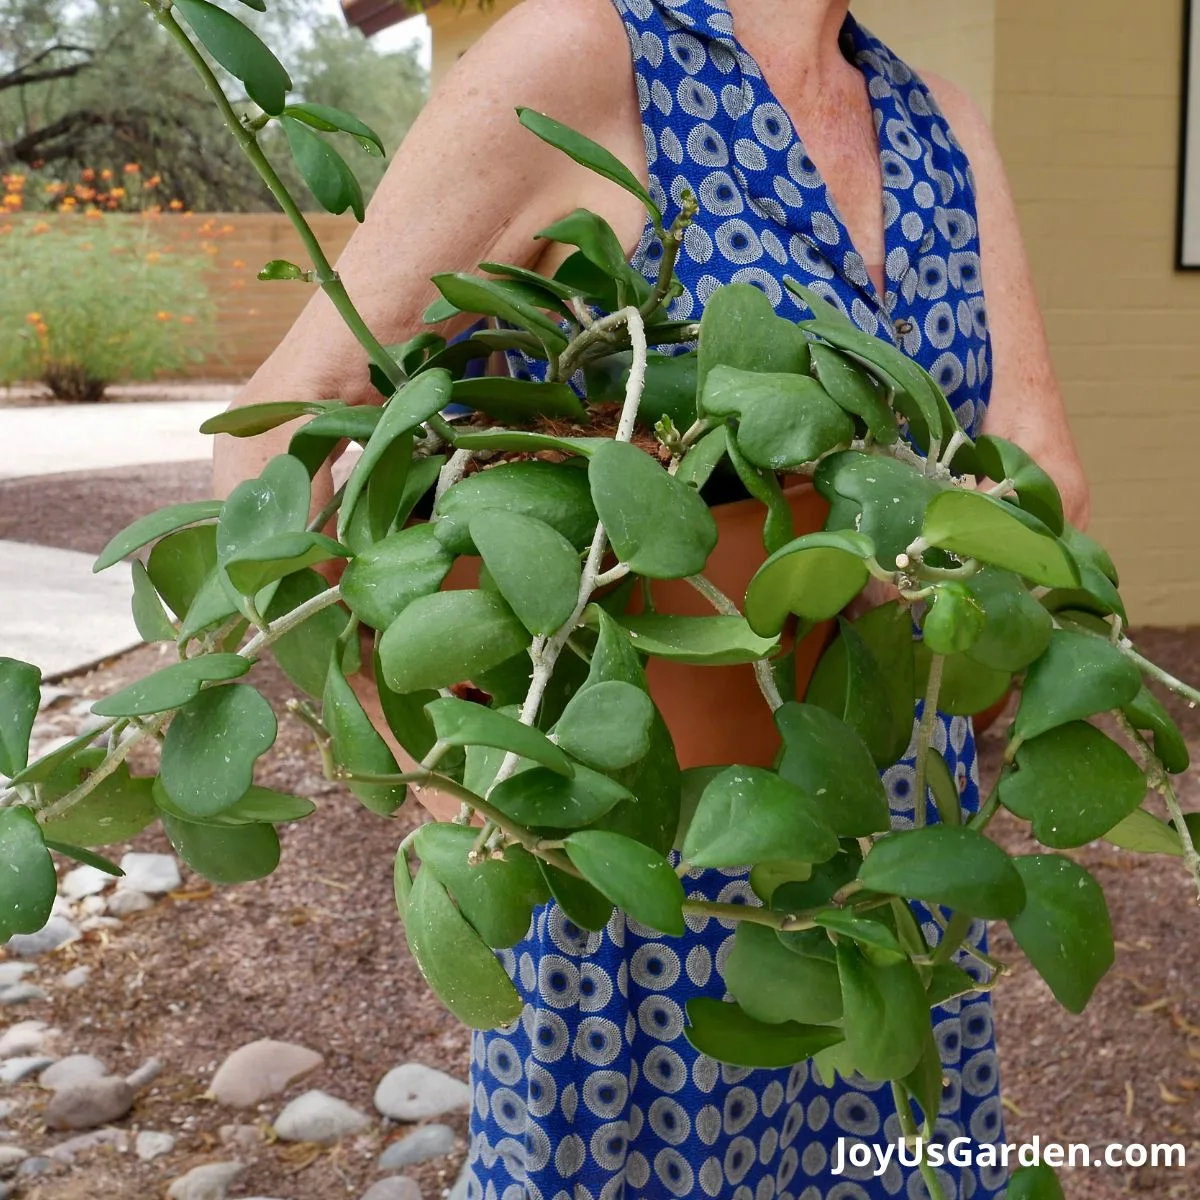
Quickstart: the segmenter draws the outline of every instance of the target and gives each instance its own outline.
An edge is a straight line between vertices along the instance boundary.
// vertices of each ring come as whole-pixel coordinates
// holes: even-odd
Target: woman
[[[411,337],[432,294],[429,275],[494,259],[551,271],[557,259],[533,234],[577,206],[606,216],[637,266],[654,276],[653,244],[639,204],[521,131],[511,113],[520,103],[548,112],[612,149],[646,181],[670,218],[686,185],[700,198],[700,214],[680,257],[678,316],[698,316],[713,288],[736,280],[758,283],[786,316],[803,315],[781,286],[784,275],[799,276],[849,313],[863,330],[894,340],[938,377],[963,426],[1017,440],[1052,473],[1076,525],[1087,521],[1087,494],[1053,373],[1009,191],[992,137],[972,102],[946,81],[918,77],[848,17],[849,0],[525,0],[465,57],[421,116],[338,267],[363,313],[385,343]],[[893,1143],[900,1134],[889,1091],[854,1080],[824,1084],[806,1065],[783,1072],[729,1070],[693,1053],[682,1034],[683,1006],[691,996],[723,994],[718,971],[730,932],[716,921],[694,922],[684,939],[665,939],[617,917],[603,935],[584,936],[553,906],[538,914],[530,939],[502,957],[529,1004],[516,1029],[475,1038],[470,1198],[573,1200],[669,1196],[823,1200],[926,1195],[917,1173],[891,1162],[882,1174],[841,1166],[840,1137]],[[317,297],[238,401],[371,397],[363,356],[323,298]],[[934,1014],[946,1081],[939,1129],[947,1136],[998,1141],[1002,1125],[989,1003],[975,998]],[[218,485],[227,490],[286,447],[287,431],[218,448]],[[946,718],[937,741],[962,782],[965,803],[979,803],[970,722]],[[998,1197],[1005,1187],[1003,1169],[957,1165],[940,1172],[946,1197]],[[750,894],[743,874],[708,872],[688,880],[691,894],[727,900]],[[911,768],[901,764],[887,778],[897,820],[912,819]],[[426,795],[427,806],[444,818],[457,809]]]

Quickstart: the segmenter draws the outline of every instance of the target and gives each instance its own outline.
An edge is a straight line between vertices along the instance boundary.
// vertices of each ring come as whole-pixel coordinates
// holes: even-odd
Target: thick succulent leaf
[[[584,687],[571,699],[555,727],[555,741],[571,756],[600,771],[614,771],[629,767],[641,761],[649,751],[655,714],[654,706],[644,690],[630,683],[613,680]]]
[[[98,573],[114,565],[144,546],[185,527],[216,519],[220,514],[223,504],[219,501],[199,501],[167,507],[141,518],[111,539],[93,565],[93,571]]]
[[[208,654],[168,666],[104,698],[93,705],[92,712],[98,716],[111,717],[146,716],[181,707],[200,694],[205,684],[231,681],[248,673],[252,665],[247,659],[235,654]]]
[[[903,1078],[916,1068],[923,1054],[929,1019],[929,1006],[917,969],[908,961],[887,965],[876,965],[853,943],[843,939],[837,946],[837,961],[843,996],[843,1023],[847,1051],[859,1072],[873,1082]]]
[[[758,637],[743,618],[731,616],[687,617],[650,614],[624,618],[623,624],[638,652],[645,655],[698,666],[723,666],[756,662],[773,655],[778,649],[778,639]]]
[[[24,769],[28,762],[29,740],[41,700],[41,670],[35,666],[12,658],[0,658],[0,776],[13,777]]]
[[[1170,774],[1184,774],[1190,766],[1190,752],[1185,738],[1160,701],[1143,685],[1133,701],[1124,706],[1124,713],[1136,730],[1152,733],[1154,752]]]
[[[1053,621],[1050,615],[1014,573],[989,566],[967,581],[966,585],[985,613],[986,620],[982,633],[966,653],[972,660],[995,670],[1013,672],[1024,670],[1047,649],[1053,629]]]
[[[683,885],[666,857],[636,841],[614,832],[598,830],[586,830],[571,835],[565,841],[565,850],[571,862],[587,881],[635,920],[670,936],[682,937],[685,931],[682,907],[685,899]]]
[[[396,532],[358,555],[348,566],[341,583],[343,598],[354,614],[366,625],[375,629],[387,629],[416,599],[436,593],[453,565],[454,556],[442,543],[431,524],[420,524]]]
[[[620,802],[631,798],[631,792],[607,776],[579,766],[571,779],[540,766],[517,774],[497,785],[488,796],[489,802],[506,816],[523,826],[560,830],[581,829],[591,825],[609,812]]]
[[[277,832],[270,823],[253,823],[237,825],[217,825],[197,822],[163,814],[161,819],[164,831],[179,857],[195,872],[211,882],[221,885],[234,885],[267,877],[274,872],[280,862],[280,844]]]
[[[45,844],[37,819],[27,807],[18,806],[0,810],[0,909],[0,945],[16,934],[32,934],[41,929],[49,919],[56,896],[57,879],[51,855]]]
[[[322,719],[330,735],[330,752],[337,765],[353,772],[374,775],[397,775],[399,767],[391,751],[371,722],[345,676],[335,654],[331,662],[326,681],[322,707]],[[404,785],[367,783],[349,780],[346,787],[369,809],[383,816],[390,816],[403,804],[408,792]]]
[[[685,1034],[690,1044],[703,1054],[729,1065],[748,1068],[777,1069],[790,1066],[842,1041],[843,1035],[839,1028],[830,1026],[808,1026],[793,1022],[782,1024],[767,1024],[753,1020],[736,1005],[698,996],[688,1002]]]
[[[997,483],[1007,479],[1012,482],[1021,506],[1040,520],[1057,536],[1064,532],[1063,507],[1061,497],[1053,480],[1022,448],[1002,438],[986,435],[976,440],[976,453],[984,474]]]
[[[834,961],[794,953],[783,944],[771,928],[747,922],[738,923],[733,949],[726,962],[723,974],[730,995],[752,1019],[769,1024],[780,1024],[790,1021],[820,1025],[834,1024],[842,1018],[842,999],[837,967]]]
[[[860,419],[876,442],[888,446],[898,440],[899,430],[897,419],[887,403],[886,396],[874,378],[855,361],[819,342],[814,342],[810,348],[814,373],[830,397],[846,412]]]
[[[433,701],[425,706],[438,740],[452,746],[486,745],[529,759],[568,779],[574,776],[574,769],[566,753],[539,730],[524,724],[510,716],[482,705],[446,696]]]

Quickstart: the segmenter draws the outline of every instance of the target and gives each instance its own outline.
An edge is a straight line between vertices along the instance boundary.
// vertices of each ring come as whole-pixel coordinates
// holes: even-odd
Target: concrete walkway
[[[228,399],[220,398],[163,403],[134,403],[21,407],[0,407],[0,479],[96,470],[157,463],[201,460],[210,457],[212,439],[199,433],[201,423],[225,409]]]
[[[132,588],[128,566],[117,566],[98,576],[92,574],[93,555],[9,541],[0,541],[0,656],[17,658],[39,666],[47,678],[77,671],[140,643],[129,608]],[[235,389],[205,389],[205,399],[158,403],[110,403],[92,406],[0,407],[0,480],[152,464],[206,460],[211,454],[211,439],[198,433],[201,423],[225,408]]]

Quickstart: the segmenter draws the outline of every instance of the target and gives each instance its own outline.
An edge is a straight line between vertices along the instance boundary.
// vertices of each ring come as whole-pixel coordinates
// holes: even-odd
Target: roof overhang
[[[408,4],[401,0],[342,0],[342,10],[348,25],[359,29],[369,37],[410,17],[420,8],[432,7],[438,0],[427,0],[422,4]]]

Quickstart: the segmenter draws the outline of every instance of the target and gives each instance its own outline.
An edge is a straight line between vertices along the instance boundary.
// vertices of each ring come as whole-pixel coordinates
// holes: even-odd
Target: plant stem
[[[916,758],[915,797],[914,806],[914,828],[922,828],[926,823],[928,801],[926,791],[928,760],[934,726],[937,720],[937,705],[942,683],[945,660],[942,655],[932,655],[930,663],[929,677],[923,704],[922,716],[918,731]]]
[[[238,652],[242,657],[254,660],[268,647],[318,613],[340,602],[341,596],[340,586],[335,586],[305,602],[273,623],[264,627],[260,633]]]
[[[722,615],[741,618],[743,615],[735,603],[702,574],[687,578],[686,582],[709,601],[717,612]],[[773,713],[785,705],[768,659],[760,659],[753,664],[757,683],[761,694]]]
[[[371,331],[351,299],[343,283],[327,257],[309,223],[259,145],[256,134],[239,119],[213,70],[167,6],[156,3],[147,3],[155,19],[180,46],[201,77],[203,83],[214,99],[225,122],[297,232],[313,265],[314,278],[325,292],[348,327],[373,362],[398,389],[408,377]],[[445,437],[444,422],[432,421],[440,434]]]
[[[751,905],[731,904],[703,901],[686,901],[684,907],[686,913],[766,926],[780,932],[799,932],[817,928],[816,923],[807,916],[786,914],[772,910]]]
[[[1000,808],[1000,782],[998,778],[991,791],[977,813],[967,822],[967,827],[981,833],[988,827]]]
[[[1168,774],[1150,743],[1143,737],[1124,713],[1118,710],[1114,714],[1122,730],[1138,749],[1143,759],[1143,766],[1149,786],[1163,797],[1173,825],[1180,838],[1184,861],[1195,884],[1200,899],[1200,858],[1176,792]]]
[[[1149,675],[1171,691],[1185,699],[1193,706],[1200,705],[1200,691],[1178,679],[1144,657],[1136,650],[1132,642],[1127,638],[1121,638],[1116,644],[1118,649],[1135,663],[1144,673]],[[1098,637],[1102,635],[1092,633]]]
[[[906,1140],[915,1145],[919,1136],[911,1106],[909,1094],[901,1084],[892,1081],[891,1089],[902,1133]],[[936,1172],[922,1151],[919,1168],[923,1180],[931,1200],[947,1200]],[[927,1124],[931,1127],[936,1120],[936,1114],[927,1118]]]

